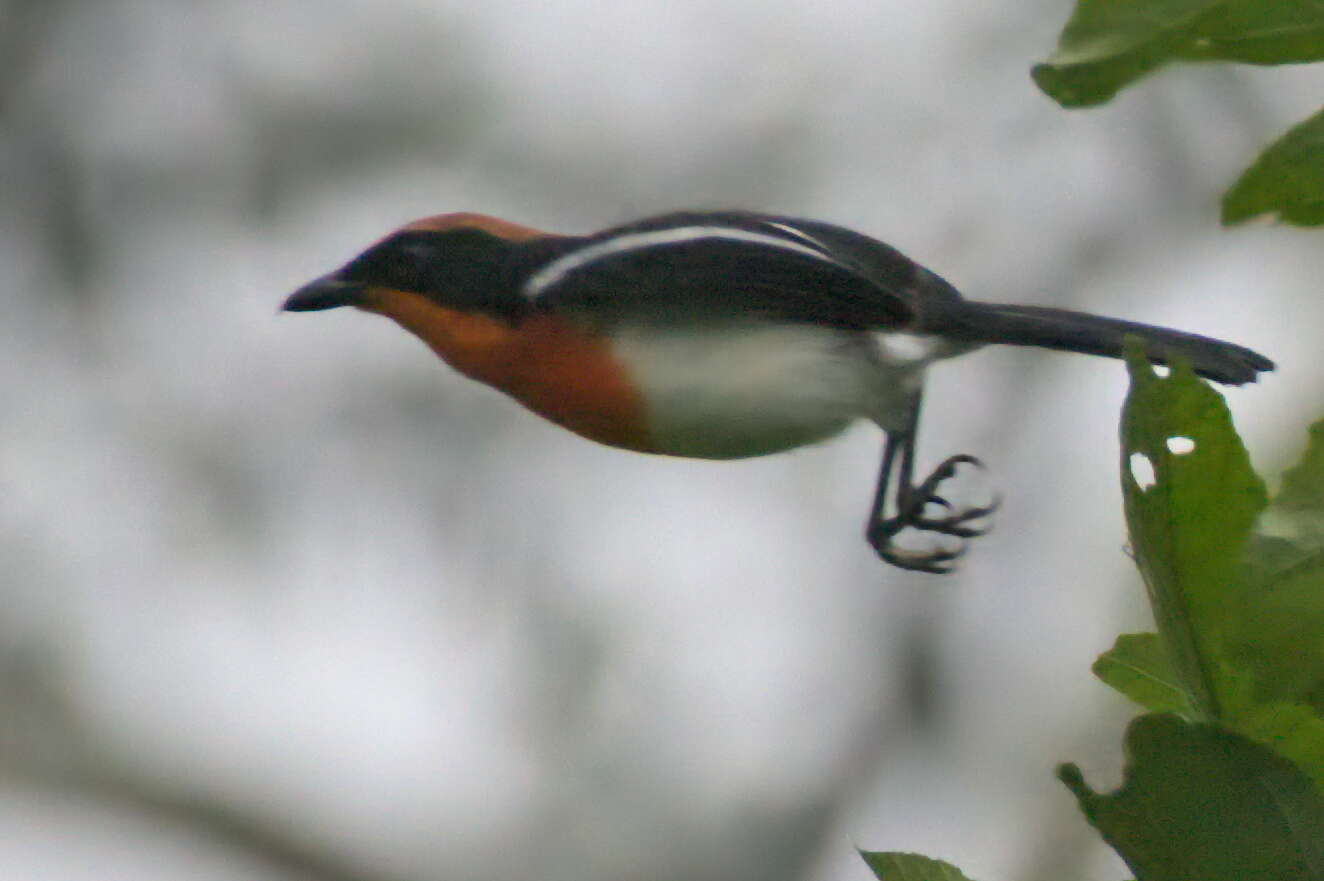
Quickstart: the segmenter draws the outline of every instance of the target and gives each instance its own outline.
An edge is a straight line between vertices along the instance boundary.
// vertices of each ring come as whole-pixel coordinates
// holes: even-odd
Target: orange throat
[[[449,309],[417,294],[376,288],[364,309],[387,316],[425,342],[441,358],[461,373],[506,393],[533,411],[581,436],[612,446],[645,452],[657,452],[649,430],[643,400],[622,364],[613,356],[608,342],[593,336],[562,317],[541,313],[514,325],[480,313]]]

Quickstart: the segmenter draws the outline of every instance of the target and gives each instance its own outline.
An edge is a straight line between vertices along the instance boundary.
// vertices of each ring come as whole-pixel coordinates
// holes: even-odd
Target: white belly
[[[644,395],[651,432],[660,452],[682,456],[719,459],[748,457],[773,453],[831,438],[862,416],[885,426],[919,379],[922,365],[887,363],[871,334],[800,325],[741,324],[703,329],[642,326],[621,328],[613,332],[613,348]]]

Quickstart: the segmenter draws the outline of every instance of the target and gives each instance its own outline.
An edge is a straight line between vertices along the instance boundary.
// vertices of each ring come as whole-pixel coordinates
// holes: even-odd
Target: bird
[[[963,467],[983,468],[979,458],[964,453],[947,457],[923,479],[916,479],[915,457],[925,373],[930,364],[995,343],[1120,358],[1127,337],[1138,338],[1153,363],[1184,359],[1203,377],[1223,384],[1244,385],[1276,365],[1244,346],[1172,329],[1052,307],[981,302],[966,299],[947,281],[875,238],[832,223],[749,211],[681,211],[655,216],[585,235],[558,235],[484,214],[455,211],[405,223],[336,269],[299,288],[283,302],[282,310],[300,313],[348,306],[390,318],[461,374],[494,387],[541,416],[592,441],[637,452],[719,460],[764,456],[824,441],[864,419],[882,428],[885,442],[864,535],[881,560],[903,569],[938,574],[954,572],[970,540],[986,532],[998,502],[958,507],[942,495],[942,486]],[[925,536],[920,548],[900,536]]]

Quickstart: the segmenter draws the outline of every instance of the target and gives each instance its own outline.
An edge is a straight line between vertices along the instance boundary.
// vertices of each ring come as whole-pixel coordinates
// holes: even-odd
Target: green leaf
[[[1143,716],[1130,725],[1126,741],[1128,759],[1123,786],[1111,795],[1093,792],[1075,765],[1061,766],[1057,775],[1073,791],[1087,817],[1142,881],[1324,881],[1324,800],[1294,765],[1242,736],[1207,725],[1187,723],[1169,714]]]
[[[1192,702],[1190,695],[1185,691],[1167,650],[1156,633],[1121,635],[1111,650],[1098,658],[1091,669],[1104,682],[1145,708],[1156,712],[1171,711],[1184,716],[1191,716]]]
[[[1284,472],[1281,487],[1273,501],[1274,508],[1297,514],[1311,516],[1315,533],[1324,537],[1324,419],[1311,426],[1305,452],[1298,463]]]
[[[1312,62],[1324,59],[1324,8],[1315,0],[1237,0],[1220,3],[1210,16],[1204,18],[1188,51],[1190,57],[1234,61],[1267,65]]]
[[[951,864],[916,854],[891,852],[861,852],[861,855],[877,877],[883,881],[971,881]]]
[[[1264,704],[1247,708],[1235,714],[1232,723],[1237,731],[1266,746],[1289,760],[1314,781],[1318,790],[1324,793],[1324,721],[1313,708],[1302,705],[1278,704]]]
[[[1300,63],[1324,59],[1324,8],[1315,0],[1079,0],[1059,40],[1058,48],[1048,61],[1033,68],[1032,75],[1039,87],[1063,106],[1084,106],[1106,102],[1125,86],[1172,60],[1216,60],[1263,64]]]
[[[1224,641],[1223,651],[1229,662],[1253,675],[1259,701],[1302,702],[1324,713],[1324,559],[1318,553],[1303,554],[1294,565],[1265,574],[1266,564],[1260,564],[1258,552],[1253,552],[1248,568],[1253,574],[1247,588],[1238,599],[1235,627],[1230,628]],[[1280,550],[1275,553],[1275,561],[1289,555]],[[1294,551],[1301,552],[1300,545],[1288,545]]]
[[[1324,421],[1311,427],[1309,443],[1300,462],[1284,474],[1281,489],[1260,517],[1255,538],[1248,547],[1244,576],[1245,586],[1238,594],[1237,626],[1230,631],[1227,647],[1229,661],[1252,675],[1255,695],[1259,702],[1301,704],[1311,707],[1317,715],[1324,716]]]
[[[1232,225],[1263,214],[1271,214],[1289,223],[1305,226],[1324,225],[1324,110],[1293,128],[1266,149],[1227,192],[1222,201],[1222,223]]]
[[[1284,475],[1281,492],[1267,505],[1261,480],[1253,472],[1219,395],[1179,365],[1167,379],[1159,378],[1134,345],[1126,352],[1133,382],[1123,414],[1123,488],[1132,543],[1151,598],[1160,635],[1125,636],[1094,665],[1100,678],[1148,708],[1222,723],[1289,758],[1324,789],[1324,422],[1315,425],[1302,460]],[[1139,455],[1154,469],[1153,486],[1143,487],[1132,473],[1132,457]]]
[[[1064,106],[1086,106],[1107,102],[1122,88],[1174,57],[1189,41],[1203,18],[1220,5],[1223,0],[1078,0],[1076,7],[1061,35],[1057,49],[1047,61],[1032,68],[1033,79],[1044,92]]]
[[[1158,629],[1181,687],[1190,698],[1192,713],[1203,719],[1219,719],[1219,695],[1227,689],[1218,660],[1224,638],[1240,606],[1229,594],[1241,569],[1242,551],[1256,518],[1266,504],[1265,489],[1234,429],[1223,398],[1195,376],[1189,365],[1178,361],[1165,379],[1157,376],[1138,345],[1128,345],[1126,356],[1132,383],[1122,416],[1122,483],[1128,527],[1138,566],[1146,582]],[[1153,469],[1154,485],[1141,486],[1144,469]]]

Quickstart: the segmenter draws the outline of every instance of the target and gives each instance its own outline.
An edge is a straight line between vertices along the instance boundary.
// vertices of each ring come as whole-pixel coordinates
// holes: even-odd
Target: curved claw
[[[929,550],[909,550],[896,545],[892,540],[904,529],[914,527],[913,523],[894,518],[876,523],[869,528],[866,537],[870,544],[884,561],[903,569],[934,574],[949,574],[956,569],[955,562],[967,553],[968,545],[963,539],[956,548],[948,549],[940,546]],[[957,538],[965,537],[952,535]]]
[[[936,548],[929,551],[913,551],[900,548],[894,545],[889,540],[874,546],[880,557],[887,562],[900,568],[932,574],[951,574],[956,568],[956,562],[967,552],[967,546],[964,542],[955,549]]]
[[[870,523],[867,535],[870,544],[884,561],[901,568],[935,574],[949,574],[955,570],[956,562],[968,551],[967,541],[988,532],[992,524],[972,525],[977,521],[987,518],[997,510],[1003,500],[997,495],[989,504],[958,509],[950,500],[938,493],[939,485],[956,475],[961,465],[969,465],[982,470],[985,466],[976,456],[959,453],[944,460],[923,481],[909,489],[900,499],[900,508],[895,516]],[[893,539],[906,528],[949,536],[961,541],[955,549],[936,548],[926,551],[906,550],[895,545]],[[941,516],[924,516],[928,505],[934,505],[949,513]]]
[[[914,487],[909,493],[913,498],[926,500],[940,498],[937,494],[937,490],[940,484],[955,476],[961,465],[967,464],[983,470],[984,466],[981,460],[971,455],[965,454],[959,454],[950,457],[939,464],[926,479]]]
[[[915,517],[908,524],[915,528],[963,538],[972,538],[987,534],[992,528],[992,523],[979,526],[971,526],[967,524],[990,516],[997,511],[1001,504],[1001,497],[997,496],[988,505],[971,507],[953,511],[949,516],[937,518]],[[950,509],[951,505],[944,505]]]
[[[948,457],[934,471],[934,476],[942,473],[944,479],[955,475],[960,465],[969,464],[981,470],[986,470],[984,463],[977,457],[967,454],[959,454]]]
[[[988,533],[992,527],[986,525],[978,527],[966,526],[958,522],[953,522],[948,518],[938,520],[918,519],[910,524],[914,528],[924,531],[966,539],[979,537]]]
[[[924,500],[926,505],[933,504],[950,511],[956,511],[955,506],[947,498],[940,496],[934,495]]]

